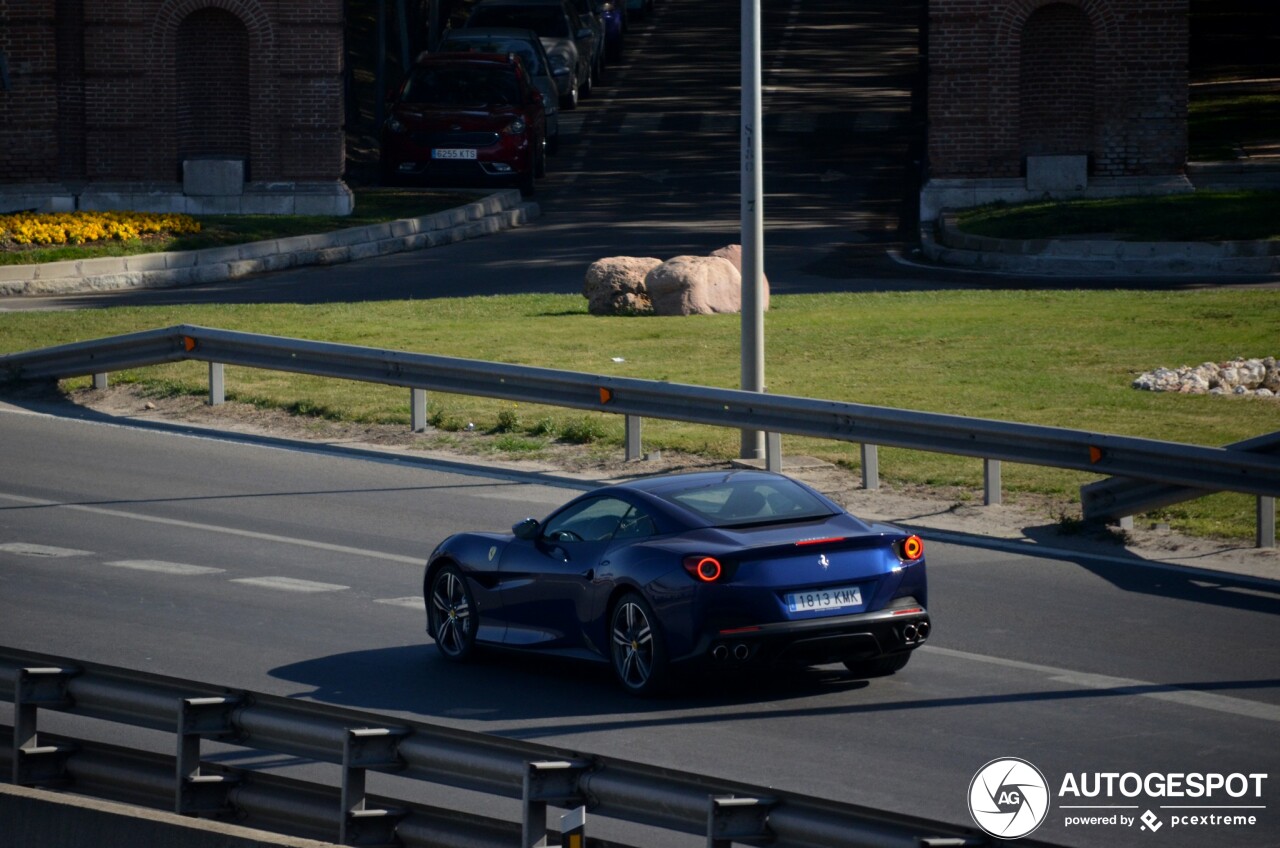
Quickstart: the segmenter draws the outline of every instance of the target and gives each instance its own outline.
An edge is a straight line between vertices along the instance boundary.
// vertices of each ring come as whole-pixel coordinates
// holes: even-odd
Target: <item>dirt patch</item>
[[[1140,526],[1131,530],[1083,525],[1078,519],[1079,505],[1068,500],[1021,495],[1002,505],[983,505],[981,492],[920,486],[886,486],[874,490],[862,489],[858,475],[842,467],[803,457],[785,457],[783,471],[819,489],[864,519],[890,521],[922,529],[973,536],[1138,561],[1153,561],[1252,576],[1280,578],[1280,550],[1253,548],[1250,540],[1228,542],[1183,536],[1166,529]],[[487,466],[562,475],[579,480],[614,480],[691,470],[730,467],[733,463],[669,452],[651,454],[641,461],[626,462],[618,448],[537,440],[517,451],[502,450],[502,435],[475,430],[410,432],[408,427],[326,420],[233,402],[210,407],[201,396],[147,397],[134,386],[118,386],[103,390],[81,390],[64,397],[49,388],[28,388],[6,396],[19,405],[76,405],[113,418],[162,420],[233,432],[406,453],[426,458],[476,462]]]

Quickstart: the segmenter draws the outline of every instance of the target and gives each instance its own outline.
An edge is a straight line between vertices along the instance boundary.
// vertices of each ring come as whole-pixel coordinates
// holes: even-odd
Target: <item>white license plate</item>
[[[800,612],[823,611],[858,606],[862,604],[860,589],[854,586],[790,593],[783,596],[790,612]]]
[[[477,159],[477,152],[475,149],[463,148],[432,149],[432,158],[437,159],[472,160]]]

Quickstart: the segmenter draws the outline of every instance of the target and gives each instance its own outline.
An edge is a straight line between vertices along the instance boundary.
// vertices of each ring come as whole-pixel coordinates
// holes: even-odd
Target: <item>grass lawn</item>
[[[1280,401],[1148,393],[1129,388],[1138,372],[1214,360],[1277,355],[1280,290],[1198,290],[1173,292],[1083,291],[995,292],[975,291],[777,296],[766,320],[768,381],[770,392],[1082,429],[1217,446],[1273,431],[1280,416]],[[727,387],[738,385],[740,318],[734,315],[681,318],[591,316],[579,295],[522,296],[324,305],[215,305],[0,314],[0,352],[15,351],[182,323],[595,373]],[[623,421],[616,416],[432,393],[429,416],[440,432],[423,436],[422,447],[447,446],[450,431],[473,421],[479,429],[502,432],[500,450],[530,456],[556,437],[620,451]],[[347,420],[409,424],[409,393],[403,389],[228,367],[226,385],[228,398]],[[885,481],[955,487],[977,493],[983,480],[979,460],[886,448],[879,459]],[[1158,516],[1184,532],[1240,538],[1253,536],[1253,500],[1245,496],[1217,495],[1171,508]],[[726,459],[737,454],[739,435],[735,430],[647,420],[645,449],[682,450]],[[1077,489],[1090,475],[1014,464],[1003,471],[1009,501],[1026,492],[1061,497],[1062,518],[1078,507]],[[156,395],[207,393],[207,367],[200,363],[180,363],[112,375],[113,383],[137,382]],[[854,468],[859,464],[857,445],[785,437],[784,451],[821,457]],[[83,388],[88,380],[66,381],[67,388]]]
[[[1231,161],[1237,158],[1236,147],[1261,142],[1280,143],[1280,92],[1252,93],[1198,93],[1193,91],[1188,107],[1188,158],[1192,161]]]
[[[200,233],[180,236],[166,236],[99,243],[26,248],[0,246],[0,265],[30,264],[101,257],[133,255],[156,252],[192,250],[331,231],[410,217],[416,217],[457,207],[473,199],[473,195],[388,188],[355,189],[355,208],[351,216],[219,215],[196,216],[202,226]]]
[[[1022,204],[992,204],[963,211],[958,214],[957,223],[963,231],[977,235],[1009,239],[1036,239],[1089,234],[1139,241],[1206,241],[1280,239],[1280,192],[1242,191],[1238,192],[1201,192],[1180,195],[1041,202]]]

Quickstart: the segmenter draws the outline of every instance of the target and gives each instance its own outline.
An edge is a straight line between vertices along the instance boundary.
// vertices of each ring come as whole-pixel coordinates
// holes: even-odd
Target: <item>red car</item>
[[[543,99],[518,56],[461,53],[421,56],[396,92],[382,133],[381,160],[383,182],[465,186],[516,185],[527,195],[533,192],[535,178],[546,174],[546,121]]]

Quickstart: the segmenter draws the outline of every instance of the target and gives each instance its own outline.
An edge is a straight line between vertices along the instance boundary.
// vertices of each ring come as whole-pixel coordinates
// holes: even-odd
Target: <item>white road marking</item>
[[[409,564],[417,566],[425,563],[425,556],[412,557],[303,539],[256,532],[230,527],[166,518],[119,510],[76,504],[68,504],[0,492],[0,498],[38,506],[55,507],[68,510],[112,517],[225,534],[283,544],[287,544],[338,553]]]
[[[329,592],[346,590],[351,587],[342,585],[303,580],[279,576],[248,578],[242,578],[231,580],[230,582],[245,584],[276,590],[308,593]]]
[[[381,599],[375,600],[375,603],[412,608],[420,611],[425,610],[425,603],[423,598],[418,596],[408,597]]]
[[[1265,703],[1145,681],[1082,672],[928,645],[919,649],[935,655],[979,662],[1046,675],[1051,681],[1095,690],[1132,690],[1134,695],[1196,708],[1222,712],[1244,717],[1280,723],[1280,707]]]
[[[182,576],[189,576],[222,573],[226,570],[219,568],[152,560],[121,560],[103,563],[107,566],[151,572]]]
[[[0,552],[5,552],[23,556],[57,558],[89,555],[93,552],[81,550],[17,542],[0,544]]]

